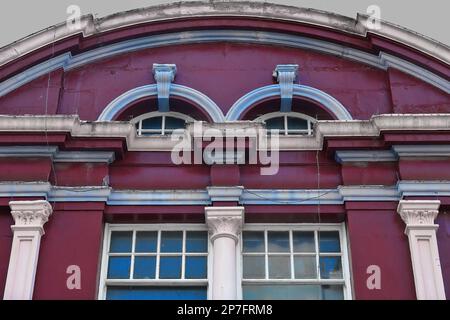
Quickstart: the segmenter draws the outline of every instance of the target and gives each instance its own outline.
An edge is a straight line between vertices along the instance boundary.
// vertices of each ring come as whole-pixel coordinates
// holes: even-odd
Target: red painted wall
[[[347,210],[347,224],[351,258],[354,289],[356,299],[370,300],[377,299],[416,299],[415,290],[408,241],[407,237],[404,233],[404,223],[395,210],[380,210],[378,204],[373,203],[363,207],[361,203],[358,210]],[[381,270],[381,290],[369,290],[365,284],[369,276],[366,272],[369,265],[378,265]]]
[[[13,235],[11,227],[14,223],[12,216],[11,216],[9,207],[0,206],[0,299],[2,299],[4,294],[4,290],[6,282],[6,278],[8,269]]]
[[[56,210],[52,215],[49,220],[45,225],[45,234],[42,238],[33,299],[96,299],[96,295],[98,284],[97,280],[103,233],[103,226],[102,219],[103,211],[72,211]],[[70,274],[66,274],[67,267],[71,265],[78,265],[81,269],[81,290],[71,290],[67,289],[66,282]]]
[[[449,210],[440,211],[435,223],[439,225],[437,232],[437,238],[440,257],[440,260],[443,277],[446,295],[447,300],[450,300],[450,214]]]

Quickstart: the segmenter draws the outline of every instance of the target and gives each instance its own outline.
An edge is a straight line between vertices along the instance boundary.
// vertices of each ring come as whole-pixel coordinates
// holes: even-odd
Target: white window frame
[[[185,286],[207,286],[207,299],[211,298],[211,292],[212,266],[212,245],[208,234],[207,273],[207,278],[205,279],[107,279],[108,266],[111,235],[112,231],[133,231],[133,238],[132,251],[135,244],[135,235],[136,231],[183,231],[183,240],[185,240],[186,231],[204,231],[208,232],[207,226],[203,224],[114,224],[105,223],[104,234],[99,285],[98,296],[98,300],[106,300],[107,286]],[[182,277],[184,277],[185,263],[185,241],[183,241],[182,259]],[[130,274],[130,278],[133,276],[134,259],[135,255],[130,253],[131,259]],[[155,255],[159,255],[160,245],[159,241],[160,237],[158,237],[158,246]],[[156,268],[160,267],[156,264]]]
[[[136,131],[138,136],[142,136],[142,133],[153,133],[157,135],[164,135],[169,134],[174,130],[170,129],[166,129],[165,126],[166,121],[166,117],[171,117],[183,120],[186,122],[193,122],[196,120],[191,117],[187,115],[181,113],[175,112],[163,112],[156,111],[152,112],[146,113],[132,119],[130,122],[134,125],[138,124]],[[154,118],[156,117],[162,117],[162,123],[160,129],[142,129],[142,121],[150,118]]]
[[[238,262],[238,285],[239,299],[243,299],[243,282],[248,283],[263,284],[314,284],[318,285],[329,284],[339,284],[343,285],[344,300],[352,300],[352,291],[348,250],[346,228],[345,223],[331,224],[312,224],[308,223],[290,224],[261,224],[256,223],[252,224],[245,224],[243,228],[243,232],[248,231],[277,231],[315,231],[316,250],[319,250],[317,233],[323,231],[339,231],[341,254],[331,254],[335,256],[341,256],[343,279],[267,279],[243,280],[243,239],[241,234],[240,239],[241,253]],[[317,273],[319,278],[320,273],[320,265],[318,260],[320,255],[315,252]],[[265,262],[266,274],[267,277],[268,260],[267,259],[267,244],[266,242],[264,255],[266,260]],[[294,276],[292,268],[292,257],[293,253],[292,250],[288,253],[291,257],[291,276]],[[290,235],[291,247],[292,249],[292,238]]]
[[[271,112],[273,113],[268,113],[261,116],[254,120],[265,123],[268,119],[269,120],[273,118],[283,117],[284,121],[284,130],[279,130],[283,135],[302,134],[311,135],[313,130],[313,125],[317,120],[305,114],[294,112]],[[302,119],[307,121],[308,129],[289,129],[288,124],[288,117]]]
[[[113,279],[107,280],[107,276],[110,240],[112,231],[208,231],[206,224],[176,224],[172,223],[158,224],[112,224],[106,223],[104,229],[103,243],[98,294],[97,296],[99,300],[106,300],[106,289],[108,285],[161,286],[173,286],[192,285],[207,286],[207,300],[212,299],[212,294],[213,250],[213,246],[210,240],[210,235],[208,232],[207,275],[207,279],[165,279],[161,280],[151,279]],[[310,280],[306,279],[272,279],[268,280],[264,279],[246,280],[249,283],[275,283],[279,284],[284,283],[321,284],[343,284],[344,288],[344,300],[352,300],[352,291],[350,267],[346,228],[345,223],[296,223],[292,224],[280,223],[263,224],[257,223],[245,223],[242,231],[313,231],[317,232],[324,231],[339,231],[341,250],[341,258],[343,275],[343,279]],[[237,269],[236,281],[237,283],[237,299],[243,300],[243,291],[242,287],[243,279],[243,256],[242,249],[243,243],[242,232],[238,240],[236,253]],[[320,269],[320,264],[316,262],[316,267]],[[133,271],[130,267],[130,276]],[[316,245],[318,249],[318,243]]]

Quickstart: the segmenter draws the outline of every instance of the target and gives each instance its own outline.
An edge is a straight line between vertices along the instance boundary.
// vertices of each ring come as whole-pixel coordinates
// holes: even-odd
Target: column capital
[[[205,207],[205,217],[208,228],[211,233],[211,241],[213,241],[219,237],[227,237],[231,238],[236,241],[238,241],[238,236],[241,231],[243,225],[244,219],[244,207]]]
[[[44,200],[35,200],[33,201],[10,201],[9,205],[11,209],[11,213],[14,219],[15,225],[11,227],[14,229],[33,229],[38,228],[43,234],[43,225],[47,222],[49,217],[52,213],[52,208],[49,202]]]
[[[401,200],[397,208],[397,211],[407,226],[408,227],[414,226],[427,227],[435,227],[434,221],[437,216],[439,212],[440,200]]]

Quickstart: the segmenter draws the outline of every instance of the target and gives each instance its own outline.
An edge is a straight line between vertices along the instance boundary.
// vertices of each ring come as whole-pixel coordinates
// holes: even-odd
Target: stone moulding
[[[385,21],[380,21],[380,29],[374,30],[369,27],[370,16],[358,14],[356,19],[319,10],[274,4],[265,2],[233,1],[216,2],[208,1],[193,1],[191,2],[179,2],[132,10],[111,15],[98,19],[94,18],[91,14],[83,16],[80,21],[80,29],[70,28],[64,23],[50,27],[19,40],[5,47],[0,50],[0,66],[4,65],[11,61],[54,42],[79,34],[88,37],[117,29],[145,23],[196,17],[248,17],[295,22],[319,26],[326,28],[337,29],[343,32],[364,37],[369,33],[378,35],[411,47],[423,53],[449,64],[450,56],[448,47],[439,42],[407,29]]]
[[[73,137],[104,138],[120,138],[126,141],[128,151],[171,151],[179,143],[176,139],[172,140],[170,136],[160,136],[150,137],[137,136],[134,126],[128,122],[117,121],[91,122],[80,121],[79,117],[75,115],[71,116],[56,115],[50,116],[36,116],[32,115],[20,116],[0,115],[0,132],[21,133],[25,132],[34,133],[68,132]],[[324,139],[328,137],[378,137],[382,131],[450,131],[450,114],[387,114],[374,116],[369,120],[329,120],[319,121],[315,124],[313,136],[280,136],[279,151],[301,150],[322,150]],[[234,130],[242,132],[250,125],[248,121],[237,121],[228,123],[204,123],[205,126],[222,130],[228,130],[231,134]],[[263,136],[259,133],[258,150],[268,149],[270,145]],[[192,132],[192,128],[195,124],[191,123],[187,125],[186,132]],[[253,124],[256,128],[259,124]]]

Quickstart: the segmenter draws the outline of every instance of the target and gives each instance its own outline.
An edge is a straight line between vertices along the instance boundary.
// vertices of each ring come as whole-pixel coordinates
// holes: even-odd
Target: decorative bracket
[[[170,85],[174,80],[177,71],[176,64],[153,64],[153,73],[155,80],[157,84],[158,106],[158,112],[168,112],[170,107],[169,106]]]
[[[292,108],[293,87],[294,83],[297,79],[298,71],[298,65],[294,64],[288,64],[286,65],[277,65],[273,73],[273,75],[277,80],[280,86],[281,103],[280,110],[282,112],[291,112]]]

